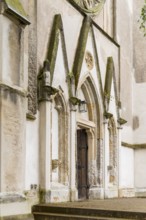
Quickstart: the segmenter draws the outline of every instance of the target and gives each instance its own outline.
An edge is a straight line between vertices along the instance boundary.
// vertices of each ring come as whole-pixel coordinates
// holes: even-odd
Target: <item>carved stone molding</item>
[[[93,160],[89,162],[88,167],[88,175],[90,188],[96,186],[97,186],[97,169],[96,160]]]
[[[97,182],[98,186],[102,187],[103,185],[103,166],[102,166],[104,159],[104,154],[103,143],[103,139],[98,139],[97,142],[97,174],[98,172]]]
[[[58,90],[55,88],[51,86],[50,71],[50,67],[49,62],[47,59],[44,63],[44,66],[41,72],[38,76],[38,99],[39,103],[41,101],[52,101],[51,96],[56,94],[57,92],[58,94]]]
[[[70,97],[69,102],[70,100],[70,110],[73,111],[77,111],[77,106],[79,105],[80,101],[77,97]]]
[[[94,136],[94,132],[95,126],[96,126],[94,122],[88,120],[82,119],[78,119],[77,121],[77,125],[82,128],[86,129],[86,131],[92,133]]]
[[[88,51],[86,51],[85,56],[85,61],[88,69],[91,70],[93,69],[94,65],[94,60],[92,54]]]
[[[61,105],[57,105],[56,104],[55,109],[59,112],[63,111],[63,107]]]
[[[35,116],[37,112],[38,107],[37,98],[37,58],[37,15],[36,11],[35,2],[33,1],[29,1],[28,8],[29,19],[31,20],[31,25],[29,26],[28,33],[28,106],[27,119],[31,120],[35,120],[36,117]]]
[[[71,0],[71,2],[72,2],[80,7],[81,10],[85,13],[93,15],[98,14],[99,14],[103,7],[106,0]]]
[[[52,170],[56,169],[60,166],[62,165],[62,161],[57,159],[53,159],[52,162]]]

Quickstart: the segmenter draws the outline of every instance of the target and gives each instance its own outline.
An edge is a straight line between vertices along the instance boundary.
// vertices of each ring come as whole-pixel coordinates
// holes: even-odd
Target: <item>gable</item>
[[[99,95],[100,93],[103,98],[103,91],[101,79],[99,64],[98,59],[98,54],[96,45],[95,38],[92,26],[92,22],[90,17],[85,17],[83,21],[82,27],[81,29],[77,47],[74,61],[72,71],[75,78],[75,86],[77,91],[78,86],[81,82],[80,83],[81,78],[85,78],[86,77],[85,74],[90,73],[92,76],[98,89]]]
[[[59,39],[57,52],[56,57],[55,65],[54,70],[53,78],[52,82],[52,86],[58,89],[59,88],[61,88],[62,91],[66,93],[64,94],[68,94],[68,88],[66,80],[67,78],[67,67],[65,63],[65,61],[63,49],[63,44],[61,38],[61,33],[58,38]]]
[[[107,112],[113,113],[114,110],[117,109],[118,103],[118,99],[117,88],[115,78],[116,80],[115,75],[115,71],[113,59],[112,57],[108,57],[107,60],[106,73],[104,89],[104,97],[105,107]],[[116,111],[115,113],[117,113]]]
[[[88,76],[91,77],[94,82],[95,86],[97,92],[103,101],[103,89],[101,79],[99,64],[98,59],[98,54],[95,41],[94,39],[94,35],[92,27],[90,27],[88,34],[87,41],[85,46],[85,50],[83,58],[83,60],[79,77],[78,87],[77,88],[81,87],[80,86]]]
[[[75,56],[75,60],[74,61],[72,70],[73,74],[75,77],[75,82],[76,90],[78,85],[78,84],[81,70],[83,62],[85,51],[88,35],[91,23],[91,19],[89,17],[85,17],[85,19],[83,21],[82,27],[80,32],[80,36],[79,36],[77,48]]]
[[[69,87],[70,82],[68,79],[69,70],[68,63],[66,48],[65,42],[63,25],[61,15],[59,14],[57,15],[55,15],[53,24],[50,38],[49,42],[48,51],[47,53],[46,60],[48,60],[50,64],[50,84],[54,86],[59,86],[60,83],[61,85],[64,80],[64,83],[67,79],[68,89],[69,91],[70,85]],[[64,74],[63,80],[62,77],[63,75],[61,74]]]
[[[114,113],[114,118],[115,116],[117,120],[120,125],[124,124],[128,121],[126,121],[122,118],[121,118],[120,114],[121,104],[120,100],[118,96],[117,84],[116,80],[114,64],[113,59],[112,57],[108,57],[107,59],[106,74],[104,90],[104,94],[105,112],[105,117],[111,117]]]

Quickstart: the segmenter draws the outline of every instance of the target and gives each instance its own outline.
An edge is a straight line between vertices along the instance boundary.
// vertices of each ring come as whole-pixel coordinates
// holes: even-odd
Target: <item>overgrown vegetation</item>
[[[140,19],[139,20],[140,24],[140,28],[143,32],[145,37],[146,35],[146,0],[144,0],[144,4],[141,10]]]

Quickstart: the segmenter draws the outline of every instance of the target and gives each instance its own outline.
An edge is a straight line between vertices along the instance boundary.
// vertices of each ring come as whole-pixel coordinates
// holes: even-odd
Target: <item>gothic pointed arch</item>
[[[93,80],[89,73],[84,79],[79,81],[81,82],[78,87],[78,97],[79,99],[84,97],[85,100],[87,104],[87,109],[86,118],[83,118],[83,121],[82,118],[82,113],[78,113],[78,127],[86,129],[88,140],[88,175],[90,187],[89,192],[91,191],[92,193],[92,187],[99,187],[102,185],[103,181],[103,169],[102,165],[103,161],[102,162],[103,154],[103,147],[101,143],[103,131],[102,133],[102,112],[101,105],[99,101],[99,97]]]
[[[98,131],[97,132],[99,138],[100,136],[102,120],[101,106],[99,102],[99,98],[94,81],[92,78],[93,77],[89,74],[87,74],[86,77],[82,83],[82,81],[81,79],[82,84],[81,85],[81,89],[83,92],[86,99],[88,111],[89,116],[89,120],[94,122],[96,126]]]

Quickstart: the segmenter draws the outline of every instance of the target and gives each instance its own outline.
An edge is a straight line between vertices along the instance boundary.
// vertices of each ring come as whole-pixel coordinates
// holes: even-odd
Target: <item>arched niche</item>
[[[69,180],[68,175],[68,119],[67,106],[64,98],[62,93],[58,93],[54,98],[52,102],[52,148],[51,152],[52,158],[52,186],[55,182],[55,186],[58,183],[66,186]]]

